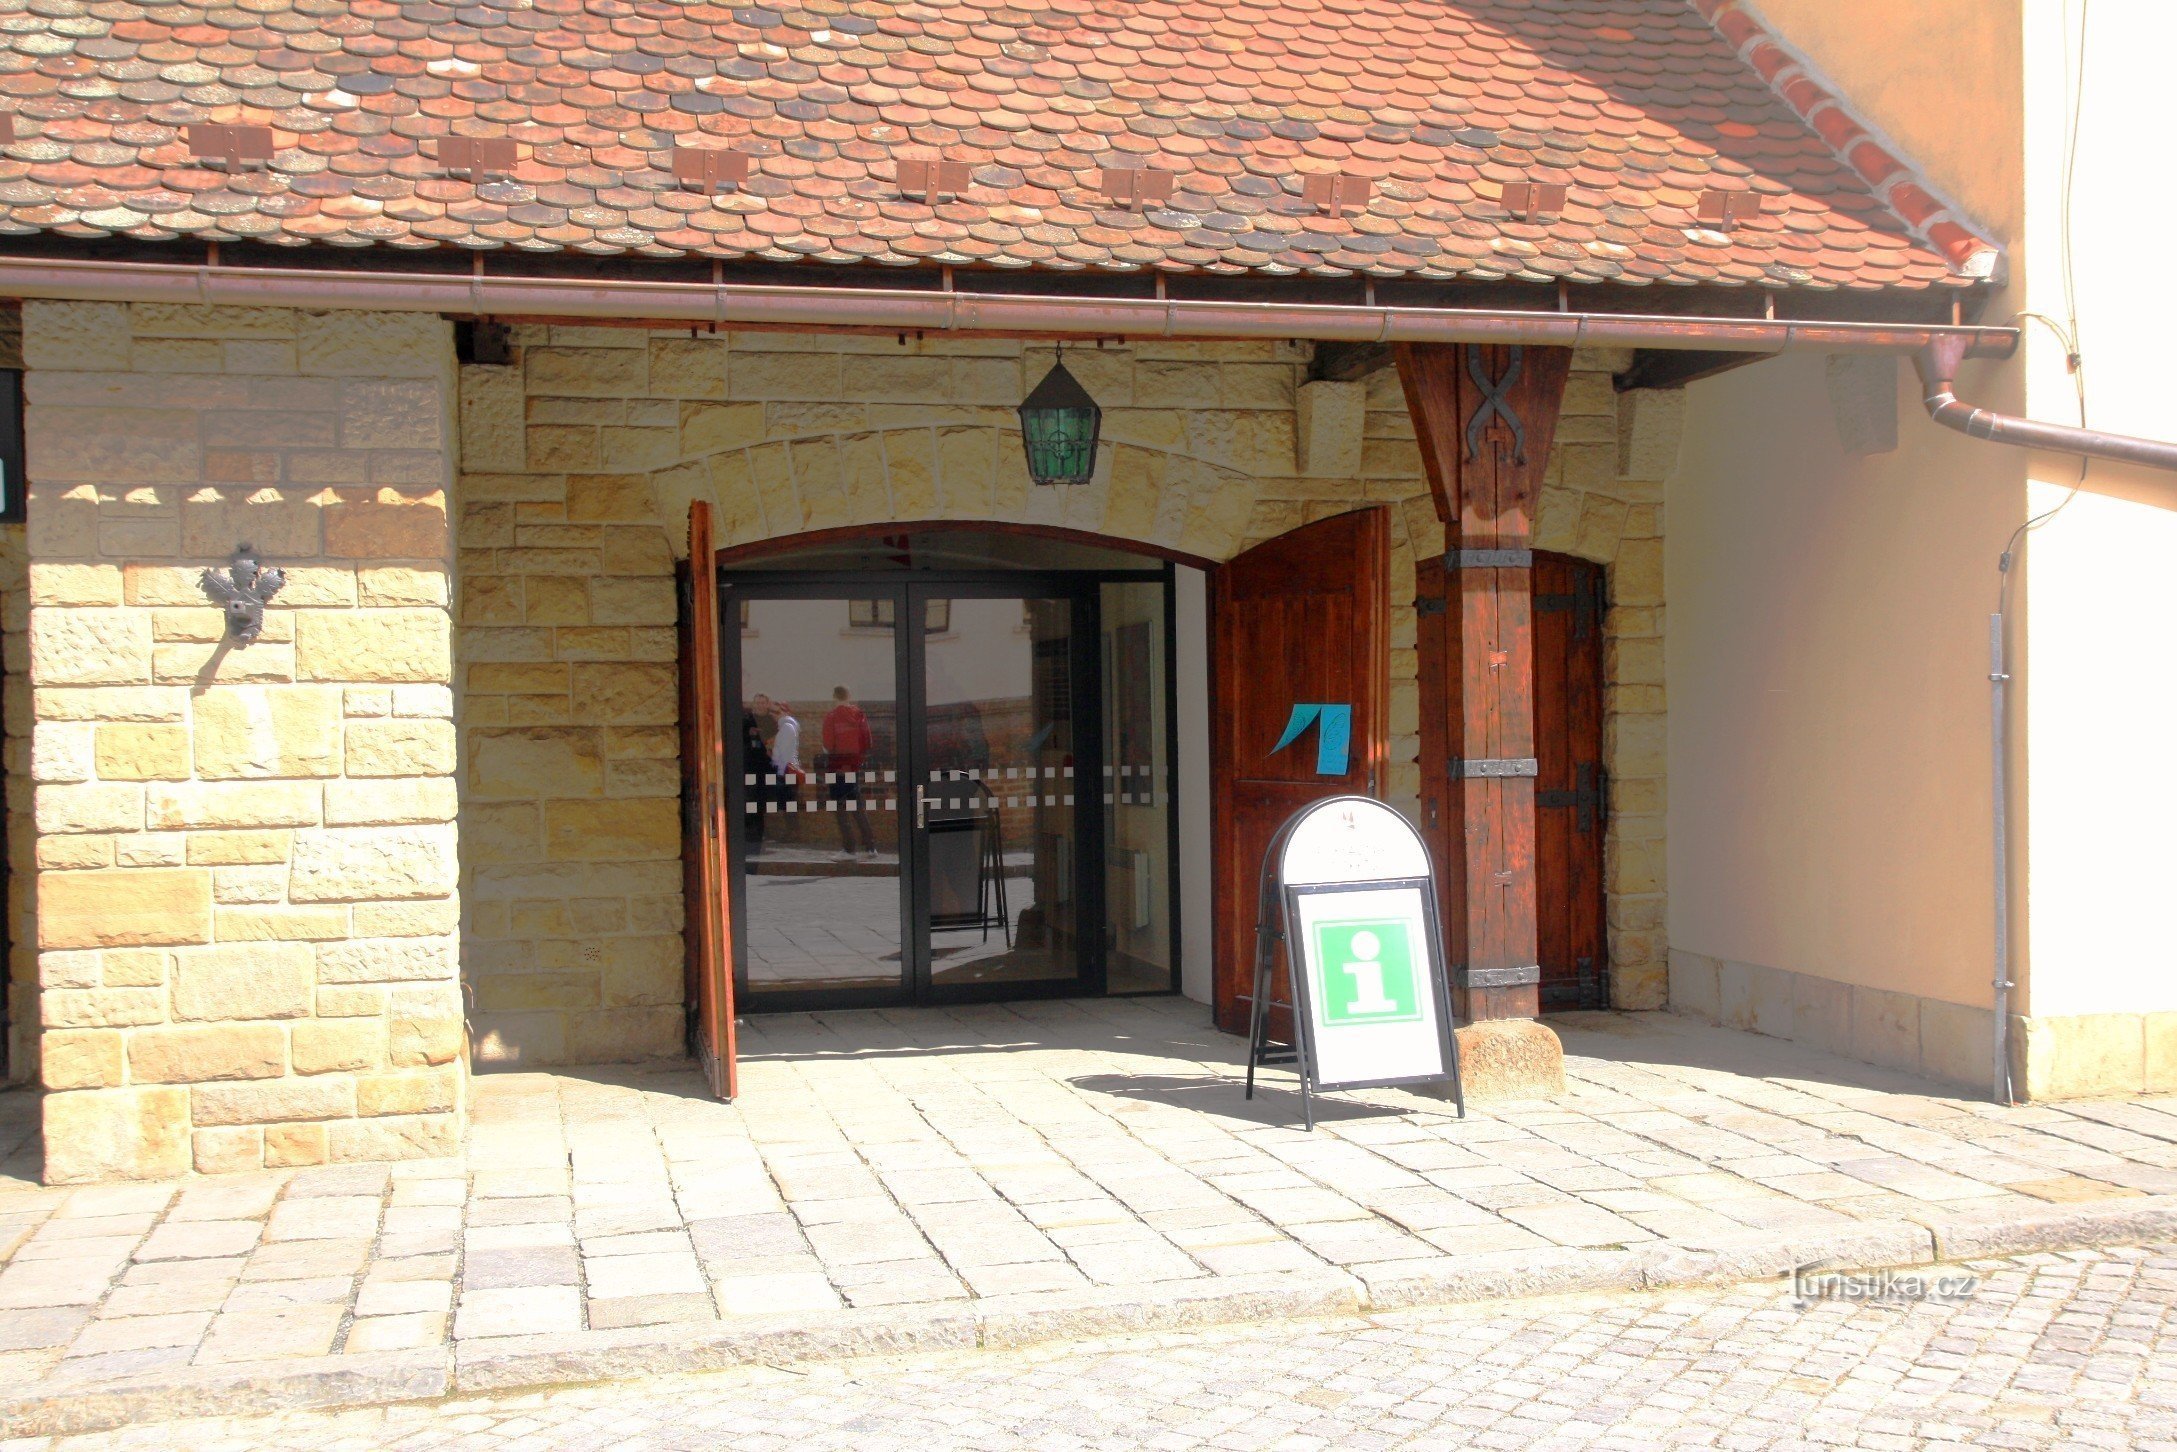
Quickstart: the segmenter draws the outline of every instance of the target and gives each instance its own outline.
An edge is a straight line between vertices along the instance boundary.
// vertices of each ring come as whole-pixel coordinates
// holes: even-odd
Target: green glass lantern
[[[1037,485],[1076,485],[1088,483],[1094,471],[1101,414],[1099,406],[1063,364],[1062,353],[1052,369],[1018,407],[1023,444],[1030,476]]]

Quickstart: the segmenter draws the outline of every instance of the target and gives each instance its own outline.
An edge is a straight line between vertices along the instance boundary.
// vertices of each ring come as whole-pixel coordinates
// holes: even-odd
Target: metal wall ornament
[[[1493,418],[1501,419],[1511,432],[1515,463],[1526,464],[1527,458],[1524,426],[1510,402],[1513,386],[1518,382],[1523,362],[1523,348],[1517,344],[1509,346],[1507,367],[1501,375],[1491,378],[1483,347],[1468,345],[1464,348],[1466,370],[1471,381],[1480,392],[1480,401],[1465,428],[1465,456],[1469,461],[1476,457],[1483,436]]]
[[[239,647],[247,647],[258,639],[263,627],[265,606],[285,584],[284,570],[263,567],[250,543],[239,543],[231,563],[222,570],[216,567],[204,570],[200,578],[207,596],[224,608],[227,637]]]
[[[1038,485],[1077,485],[1089,483],[1094,472],[1101,414],[1100,407],[1064,366],[1062,346],[1054,366],[1018,407],[1024,451],[1032,481]]]

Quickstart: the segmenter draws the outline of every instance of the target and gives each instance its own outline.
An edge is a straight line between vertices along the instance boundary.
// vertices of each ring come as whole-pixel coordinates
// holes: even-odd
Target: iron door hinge
[[[1573,808],[1577,812],[1575,830],[1582,834],[1592,832],[1599,821],[1607,820],[1607,773],[1598,763],[1585,762],[1577,764],[1575,786],[1570,789],[1551,789],[1538,791],[1534,797],[1537,808]]]
[[[1590,576],[1583,574],[1576,580],[1573,593],[1536,594],[1532,600],[1532,609],[1537,614],[1571,611],[1573,615],[1573,638],[1577,641],[1585,639],[1601,626],[1607,607],[1600,583]]]

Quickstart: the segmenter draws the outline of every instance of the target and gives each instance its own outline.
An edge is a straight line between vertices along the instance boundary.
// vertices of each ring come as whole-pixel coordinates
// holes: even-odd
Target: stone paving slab
[[[1624,1289],[1774,1276],[1805,1260],[1880,1266],[2177,1236],[2177,1098],[2004,1109],[1802,1047],[1656,1015],[1585,1014],[1552,1020],[1566,1038],[1569,1092],[1558,1100],[1476,1105],[1462,1122],[1444,1101],[1389,1089],[1319,1101],[1319,1130],[1302,1132],[1289,1090],[1241,1099],[1239,1041],[1214,1032],[1196,1004],[1160,999],[762,1017],[746,1026],[741,1101],[713,1103],[691,1069],[499,1074],[474,1081],[471,1133],[461,1158],[67,1190],[0,1181],[0,1417],[0,1432],[115,1425],[164,1395],[301,1405],[438,1395],[448,1390],[936,1345],[1012,1345],[1057,1337],[1576,1290]],[[0,1123],[29,1100],[0,1095]]]

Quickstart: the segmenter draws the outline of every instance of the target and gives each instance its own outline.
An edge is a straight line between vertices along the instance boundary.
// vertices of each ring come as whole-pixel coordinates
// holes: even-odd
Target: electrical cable
[[[2039,322],[2054,334],[2064,349],[2066,367],[2074,382],[2080,428],[2088,427],[2089,413],[2076,295],[2072,221],[2074,185],[2083,103],[2088,18],[2091,0],[2080,0],[2076,51],[2068,26],[2064,35],[2064,63],[2069,101],[2059,199],[2059,266],[2066,318],[2063,324],[2038,311],[2019,311],[2017,320]],[[2081,454],[2078,477],[2060,502],[2021,523],[2012,531],[1999,555],[1997,613],[2007,613],[2013,555],[2022,537],[2049,521],[2075,500],[2087,480],[2092,459]]]

